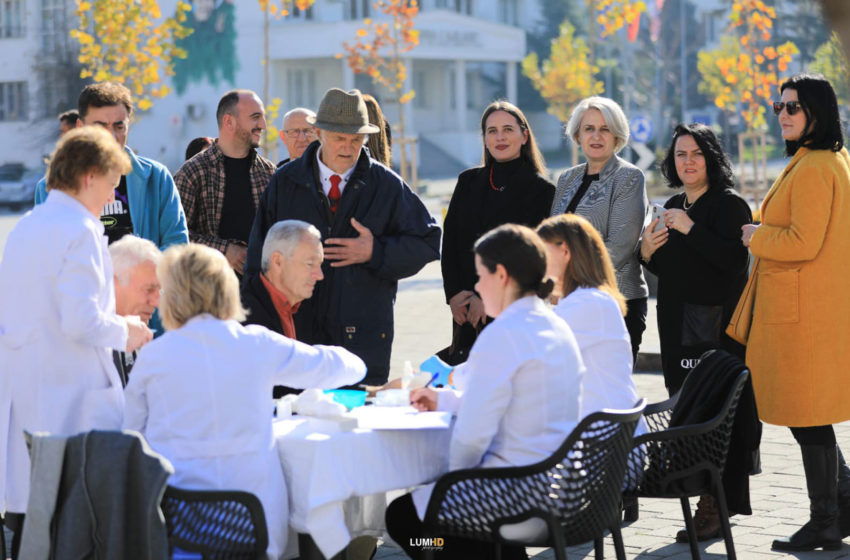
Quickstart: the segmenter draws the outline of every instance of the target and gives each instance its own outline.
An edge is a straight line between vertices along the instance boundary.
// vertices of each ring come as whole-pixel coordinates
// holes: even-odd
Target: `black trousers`
[[[832,447],[836,445],[836,439],[834,429],[832,425],[824,425],[826,426],[803,427],[791,427],[790,429],[794,437],[799,445],[816,445]]]
[[[392,502],[387,509],[385,517],[387,531],[394,541],[403,548],[406,554],[414,560],[423,559],[423,551],[421,539],[427,538],[440,537],[440,535],[423,535],[423,522],[419,518],[410,494],[405,494]],[[494,557],[494,545],[490,543],[457,537],[443,537],[443,546],[434,552],[434,557],[443,560],[487,560]],[[523,546],[501,546],[501,559],[506,560],[527,560],[528,557]]]
[[[642,336],[646,328],[647,306],[647,297],[631,299],[626,301],[627,312],[624,318],[625,322],[630,338],[633,356],[633,364],[635,364],[640,345],[642,340]]]

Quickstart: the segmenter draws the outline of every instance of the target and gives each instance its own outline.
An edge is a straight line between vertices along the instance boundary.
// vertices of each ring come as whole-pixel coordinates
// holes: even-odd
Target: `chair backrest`
[[[536,464],[521,467],[469,469],[447,473],[437,483],[431,497],[424,521],[428,531],[440,536],[447,535],[465,536],[482,540],[503,541],[498,535],[500,526],[539,517],[550,524],[559,526],[568,544],[577,544],[598,538],[618,517],[623,479],[636,425],[646,403],[643,399],[636,408],[625,411],[594,412],[581,421],[552,456]],[[547,535],[533,544],[544,544],[552,539]]]
[[[206,559],[212,560],[225,559],[265,559],[268,545],[268,533],[262,504],[255,495],[242,491],[224,491],[188,490],[167,486],[161,505],[165,517],[170,546],[190,552],[198,552]]]
[[[657,420],[649,423],[653,431],[635,438],[635,449],[646,462],[642,471],[636,471],[631,464],[627,476],[627,487],[644,495],[692,495],[709,490],[709,477],[710,469],[722,474],[726,460],[739,401],[750,374],[743,362],[724,352],[712,352],[711,359],[705,359],[696,367],[722,367],[731,380],[720,404],[712,413],[711,417],[693,424],[684,424],[688,407],[683,390],[674,398],[667,401],[673,409],[664,412],[651,404],[646,410]]]

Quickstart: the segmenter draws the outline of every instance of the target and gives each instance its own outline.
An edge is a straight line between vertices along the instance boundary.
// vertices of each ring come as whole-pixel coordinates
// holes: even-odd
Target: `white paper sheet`
[[[448,429],[451,424],[451,412],[419,412],[411,406],[385,407],[366,406],[356,408],[348,413],[358,419],[358,428],[380,430],[406,430],[429,429]]]

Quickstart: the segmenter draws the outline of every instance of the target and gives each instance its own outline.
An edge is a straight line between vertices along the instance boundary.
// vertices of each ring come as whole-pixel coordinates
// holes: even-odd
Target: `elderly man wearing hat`
[[[387,382],[393,336],[393,310],[398,280],[415,274],[427,263],[439,258],[440,229],[420,200],[395,172],[370,157],[364,147],[368,134],[378,132],[378,128],[369,123],[366,105],[359,91],[333,88],[325,93],[316,116],[307,119],[318,131],[318,139],[309,146],[301,157],[286,164],[277,170],[260,200],[250,237],[243,286],[260,271],[262,246],[268,230],[279,220],[297,219],[313,224],[321,232],[325,246],[324,281],[318,283],[312,298],[304,301],[294,317],[297,339],[312,344],[328,344],[344,346],[364,360],[368,368],[365,384],[382,384]]]

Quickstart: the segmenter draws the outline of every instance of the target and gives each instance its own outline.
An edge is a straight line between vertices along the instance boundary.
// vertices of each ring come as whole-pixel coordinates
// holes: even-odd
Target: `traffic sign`
[[[630,122],[630,130],[632,138],[637,142],[642,143],[648,142],[652,136],[653,130],[651,119],[646,115],[640,114],[633,117]]]
[[[643,171],[646,171],[655,159],[655,155],[645,144],[638,142],[631,142],[630,144],[632,149],[636,152],[639,158],[635,165]]]

